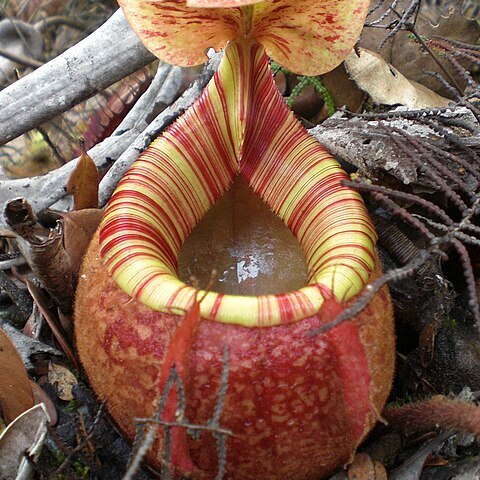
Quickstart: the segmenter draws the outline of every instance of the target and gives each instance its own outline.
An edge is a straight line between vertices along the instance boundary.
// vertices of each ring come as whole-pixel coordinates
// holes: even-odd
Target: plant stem
[[[408,25],[407,28],[415,37],[426,51],[429,53],[432,58],[442,71],[446,75],[450,82],[458,91],[462,96],[463,92],[461,87],[456,80],[440,61],[439,61],[437,57],[422,37],[417,32],[413,25]]]

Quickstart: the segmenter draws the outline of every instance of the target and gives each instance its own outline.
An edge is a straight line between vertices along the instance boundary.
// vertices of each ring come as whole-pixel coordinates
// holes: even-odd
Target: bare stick
[[[120,9],[103,25],[85,39],[59,56],[0,92],[0,144],[3,144],[65,111],[78,103],[151,62],[154,58],[141,43],[128,24]]]
[[[43,65],[44,63],[33,58],[11,52],[6,49],[0,48],[0,56],[4,57],[10,60],[18,63],[24,66],[32,67],[37,68]]]
[[[135,439],[134,451],[127,468],[127,470],[122,480],[132,480],[140,465],[143,459],[154,442],[157,435],[158,427],[152,421],[159,421],[166,405],[169,394],[178,376],[177,372],[174,366],[173,366],[161,395],[155,412],[151,420],[141,431],[141,433],[139,437]]]
[[[148,121],[155,104],[160,103],[166,104],[170,103],[177,97],[181,86],[179,68],[161,64],[151,85],[135,105],[112,135],[88,151],[89,155],[100,169],[104,168],[116,160],[148,125]],[[0,180],[0,205],[20,195],[28,200],[35,212],[39,212],[49,207],[66,195],[65,186],[70,174],[76,166],[77,158],[62,167],[43,176],[24,179]],[[0,228],[5,227],[5,220],[0,217]]]
[[[208,63],[203,73],[185,93],[172,106],[167,108],[143,131],[118,159],[102,180],[100,184],[100,205],[102,206],[107,202],[118,182],[131,165],[145,149],[149,146],[153,139],[190,106],[200,94],[217,68],[222,54],[215,54]]]

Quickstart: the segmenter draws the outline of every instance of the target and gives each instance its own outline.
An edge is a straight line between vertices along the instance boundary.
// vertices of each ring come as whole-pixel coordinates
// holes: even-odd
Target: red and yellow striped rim
[[[274,84],[263,48],[257,43],[245,40],[229,44],[218,71],[196,103],[141,155],[119,184],[108,205],[100,230],[101,255],[108,271],[126,293],[155,310],[165,312],[180,312],[187,309],[197,291],[177,278],[177,259],[182,243],[191,230],[228,187],[235,175],[242,174],[253,188],[292,231],[304,249],[309,275],[308,287],[287,294],[254,296],[223,295],[215,292],[200,292],[202,318],[247,326],[271,326],[296,321],[317,314],[326,298],[333,297],[340,303],[350,299],[362,290],[374,268],[376,235],[361,198],[358,193],[339,184],[346,175],[335,160],[302,127],[285,104]]]

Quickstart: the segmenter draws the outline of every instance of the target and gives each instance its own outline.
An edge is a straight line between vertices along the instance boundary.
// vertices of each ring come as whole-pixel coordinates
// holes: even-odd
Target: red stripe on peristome
[[[215,300],[215,302],[212,308],[211,313],[211,319],[214,321],[218,313],[219,309],[221,305],[222,299],[224,295],[222,294],[218,294]]]
[[[339,183],[347,176],[321,145],[308,135],[285,104],[273,81],[265,53],[257,43],[239,41],[227,49],[224,62],[198,101],[173,125],[143,153],[120,184],[121,191],[112,197],[101,233],[102,255],[114,245],[117,253],[108,260],[108,269],[120,273],[134,240],[142,239],[137,258],[145,258],[149,269],[174,269],[181,244],[190,231],[228,186],[237,171],[243,174],[255,192],[259,194],[275,213],[279,214],[301,244],[307,256],[310,278],[321,274],[321,267],[341,266],[344,276],[350,271],[363,270],[354,278],[359,289],[371,270],[365,253],[375,240],[373,230],[360,197]],[[258,298],[257,325],[268,325],[272,314],[278,324],[301,319],[299,312],[312,312],[307,295],[287,296],[271,296]],[[326,241],[339,246],[351,246],[353,254],[347,256],[342,250],[328,259],[316,259],[316,253]],[[214,312],[208,312],[208,318],[218,318],[222,301],[220,296],[215,303]],[[148,262],[156,248],[160,264]],[[164,309],[147,296],[145,302]],[[127,278],[121,283],[136,291]],[[355,232],[358,240],[352,241],[349,232]],[[335,229],[335,233],[324,237],[324,232]],[[307,301],[309,308],[299,308],[303,301]],[[129,263],[128,271],[132,272],[133,265]],[[125,236],[124,231],[129,231],[130,239]]]

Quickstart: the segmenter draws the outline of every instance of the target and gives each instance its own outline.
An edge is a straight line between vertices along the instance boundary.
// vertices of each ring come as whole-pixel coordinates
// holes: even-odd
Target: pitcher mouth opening
[[[230,43],[218,71],[197,102],[141,155],[119,184],[109,203],[100,230],[101,255],[106,268],[123,291],[156,311],[179,314],[189,308],[194,298],[201,298],[201,317],[209,320],[252,327],[273,326],[297,321],[317,314],[329,297],[340,303],[357,295],[363,288],[375,267],[375,250],[376,234],[359,193],[340,184],[347,176],[334,158],[303,129],[285,104],[274,84],[263,48],[257,42]],[[178,279],[177,271],[179,250],[190,231],[216,202],[238,174],[242,175],[253,190],[288,227],[304,251],[308,274],[307,286],[292,292],[273,295],[245,296],[199,291]]]
[[[372,228],[371,244],[363,247],[373,263],[363,265],[355,271],[355,233],[348,224],[348,210],[352,201],[354,206],[360,201],[355,192],[351,192],[351,198],[340,202],[337,213],[328,208],[328,216],[322,221],[299,222],[294,233],[304,252],[308,269],[308,283],[305,287],[287,293],[255,296],[224,294],[213,291],[198,290],[179,279],[177,269],[178,252],[184,240],[178,241],[178,249],[167,252],[165,246],[171,242],[174,229],[170,232],[150,230],[143,225],[138,225],[137,230],[146,231],[162,244],[156,251],[147,245],[143,255],[138,251],[130,254],[129,263],[118,276],[114,267],[110,272],[121,288],[127,292],[131,283],[137,285],[132,296],[151,308],[165,313],[182,314],[191,306],[193,299],[201,299],[200,310],[203,319],[249,327],[268,327],[298,321],[318,313],[326,300],[333,299],[340,303],[349,299],[360,291],[359,285],[363,286],[374,268],[374,253],[375,235]],[[345,176],[337,162],[326,154],[326,158],[322,160],[320,170],[336,170],[341,177]],[[337,234],[328,218],[340,217],[343,209],[345,221],[336,223]],[[311,240],[317,236],[325,237],[313,249]],[[106,217],[101,235],[108,234],[109,221]],[[142,170],[142,158],[135,165],[133,173]],[[108,259],[114,259],[114,247],[104,256]],[[138,195],[148,202],[140,187]],[[135,241],[135,234],[129,233],[129,239]],[[321,187],[313,182],[312,191]],[[301,197],[311,195],[307,189]],[[143,215],[153,215],[152,209]],[[351,258],[344,252],[349,249]],[[318,207],[312,215],[317,216]],[[136,230],[131,223],[129,229]],[[291,228],[291,223],[284,222]],[[341,229],[346,229],[343,235]]]

